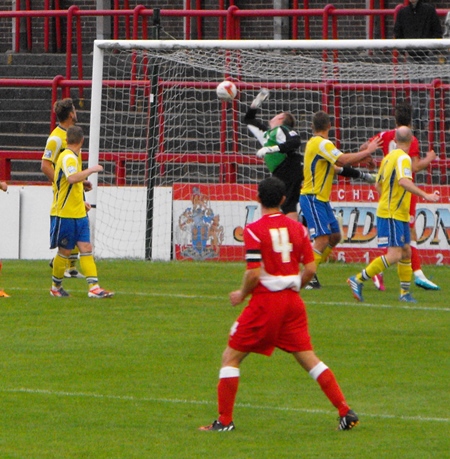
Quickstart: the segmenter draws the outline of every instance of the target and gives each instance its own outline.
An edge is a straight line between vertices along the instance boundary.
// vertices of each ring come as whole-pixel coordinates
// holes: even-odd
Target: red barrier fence
[[[260,18],[287,17],[291,19],[291,39],[311,39],[310,21],[314,18],[322,23],[322,39],[338,39],[340,30],[340,18],[361,17],[367,20],[367,38],[374,38],[376,32],[382,38],[388,38],[386,30],[386,19],[394,19],[401,4],[394,9],[385,9],[383,0],[369,2],[369,9],[340,9],[329,3],[322,9],[309,8],[308,0],[292,2],[293,9],[270,9],[258,10],[240,9],[231,1],[231,7],[225,8],[225,0],[219,0],[218,10],[195,9],[198,3],[193,0],[186,0],[186,9],[181,10],[157,9],[148,9],[141,5],[132,9],[128,8],[129,2],[124,2],[124,9],[119,9],[119,2],[114,0],[114,10],[82,10],[74,4],[67,10],[59,10],[59,0],[54,0],[54,10],[49,9],[52,2],[46,0],[44,10],[30,10],[32,1],[26,0],[24,11],[0,11],[0,18],[10,18],[14,21],[15,33],[14,50],[20,50],[20,29],[21,19],[26,21],[26,41],[27,51],[33,51],[33,20],[39,18],[44,20],[43,36],[45,53],[49,51],[51,38],[49,23],[53,18],[55,25],[56,49],[63,52],[63,36],[65,32],[66,42],[65,46],[66,60],[65,75],[57,75],[52,80],[34,79],[23,80],[17,79],[0,79],[0,87],[10,87],[31,86],[52,88],[52,103],[62,96],[69,97],[71,88],[78,88],[82,99],[83,89],[91,86],[91,81],[83,79],[82,43],[88,31],[84,29],[83,18],[93,18],[108,17],[112,20],[112,39],[128,38],[139,39],[157,38],[157,32],[161,18],[182,18],[184,26],[182,39],[203,39],[201,23],[209,18],[218,19],[217,39],[240,39],[242,35],[242,20],[247,19],[256,21]],[[40,159],[43,152],[0,152],[0,179],[10,179],[10,162],[20,154],[23,159]],[[440,151],[445,153],[445,130],[441,127],[439,134],[440,138],[435,138],[434,130],[430,129],[428,138],[430,149],[436,144],[440,144]],[[444,107],[434,107],[430,108],[430,124],[434,123],[436,111],[440,111],[438,119],[445,119]],[[439,164],[432,168],[438,168],[442,176],[446,175],[448,164],[443,158]],[[443,90],[446,85],[434,81],[428,92]],[[113,158],[119,172],[117,182],[122,183],[120,158]],[[75,80],[72,76],[72,65],[75,58],[79,77]],[[437,9],[438,15],[443,18],[449,11],[442,9]],[[51,112],[51,127],[56,125],[55,114]],[[198,21],[195,32],[191,26],[192,20]],[[232,179],[232,167],[225,172]],[[299,21],[303,21],[303,28],[299,28]],[[379,29],[375,30],[376,19]],[[64,22],[67,30],[62,30]],[[379,4],[379,8],[375,8],[375,3]],[[436,98],[430,97],[431,103]]]
[[[287,17],[293,20],[289,39],[311,39],[310,19],[315,18],[322,23],[322,39],[340,39],[339,19],[343,18],[347,21],[343,28],[348,28],[348,18],[366,18],[368,23],[366,39],[375,39],[375,20],[379,18],[379,28],[377,34],[380,38],[390,38],[386,28],[386,18],[394,19],[401,5],[393,9],[385,9],[383,0],[379,0],[380,8],[374,8],[375,1],[371,0],[369,9],[340,9],[329,3],[323,8],[298,8],[299,1],[294,1],[294,9],[240,9],[234,5],[224,9],[224,1],[220,1],[219,8],[214,10],[188,9],[148,9],[141,5],[131,9],[97,10],[82,10],[74,4],[67,10],[59,10],[59,0],[55,0],[55,9],[32,10],[0,11],[0,18],[10,18],[14,20],[15,35],[14,52],[20,50],[20,29],[21,17],[26,21],[26,44],[28,53],[33,51],[33,19],[44,18],[43,40],[45,53],[49,51],[51,38],[49,20],[55,19],[56,50],[62,52],[63,35],[62,20],[66,23],[66,50],[68,62],[71,62],[73,45],[77,50],[77,54],[80,54],[83,38],[92,31],[83,30],[83,18],[90,18],[110,17],[113,22],[111,39],[140,39],[159,38],[149,34],[149,19],[152,18],[153,33],[159,27],[161,18],[182,18],[183,24],[184,36],[178,36],[177,39],[204,39],[202,27],[196,27],[195,36],[191,26],[191,18],[202,22],[209,18],[216,18],[219,22],[217,36],[206,38],[215,39],[242,39],[241,19],[278,18]],[[437,9],[438,16],[444,17],[448,12],[444,9]],[[303,36],[299,26],[299,20],[304,21]],[[66,77],[70,77],[70,66],[68,65]],[[125,24],[119,28],[119,19]],[[49,6],[49,0],[44,3]]]
[[[260,164],[260,160],[255,156],[251,155],[231,154],[224,155],[220,154],[208,154],[204,155],[172,153],[158,153],[155,158],[155,162],[158,169],[158,174],[163,178],[166,166],[170,163],[177,163],[181,164],[192,163],[203,163],[220,165],[220,183],[236,183],[237,175],[237,166],[241,164],[248,164],[255,165]],[[99,152],[99,163],[113,163],[114,179],[109,185],[122,186],[127,185],[126,168],[127,164],[135,162],[142,164],[146,164],[148,160],[148,154],[144,152]],[[31,161],[40,163],[42,159],[43,151],[0,151],[0,180],[17,185],[29,185],[29,182],[25,183],[18,181],[11,181],[12,162],[17,161]],[[427,175],[428,179],[427,184],[432,184],[432,179],[437,175],[445,179],[443,172],[450,170],[450,160],[446,159],[441,159],[432,163],[428,169]],[[34,182],[33,185],[48,185],[48,182]],[[344,182],[348,180],[338,176],[338,182]]]

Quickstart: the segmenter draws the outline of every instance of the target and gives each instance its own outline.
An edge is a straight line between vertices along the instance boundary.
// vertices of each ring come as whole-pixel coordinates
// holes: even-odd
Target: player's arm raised
[[[67,177],[67,181],[71,184],[82,182],[88,178],[92,173],[102,172],[103,170],[103,166],[99,165],[95,165],[82,171],[72,174]]]
[[[411,157],[412,163],[412,168],[413,172],[418,172],[423,170],[427,168],[431,163],[437,159],[437,156],[434,150],[429,150],[424,158],[420,158],[416,156],[412,158]]]
[[[375,137],[374,139],[370,141],[365,149],[360,151],[356,153],[345,153],[341,154],[336,162],[336,165],[341,166],[354,164],[363,162],[370,157],[371,154],[381,147],[382,141],[379,137]]]

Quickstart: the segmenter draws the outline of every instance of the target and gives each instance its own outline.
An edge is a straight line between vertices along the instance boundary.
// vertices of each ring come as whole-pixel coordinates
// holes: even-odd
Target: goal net
[[[356,152],[365,141],[380,132],[395,128],[394,106],[402,100],[413,104],[413,131],[420,141],[422,156],[433,148],[440,159],[416,175],[416,183],[430,190],[439,189],[443,198],[440,204],[418,203],[416,230],[423,263],[441,264],[449,261],[450,221],[446,145],[449,128],[447,121],[450,105],[448,52],[450,40],[232,41],[95,41],[94,49],[89,146],[89,164],[100,162],[106,167],[104,173],[91,176],[95,187],[88,198],[95,206],[91,219],[97,256],[156,259],[241,260],[243,256],[242,228],[260,215],[255,199],[257,182],[270,174],[263,161],[254,155],[261,145],[243,122],[244,115],[261,88],[268,88],[271,94],[258,111],[258,117],[266,123],[277,113],[288,111],[294,114],[303,149],[311,134],[311,118],[317,110],[327,111],[333,120],[330,138],[342,152]],[[333,254],[334,259],[349,262],[365,262],[377,252],[375,212],[378,198],[374,186],[361,180],[336,177],[332,199],[333,207],[342,222],[342,241]],[[232,102],[219,101],[215,89],[222,80],[234,81],[239,91]],[[381,151],[374,154],[378,165],[382,157]]]

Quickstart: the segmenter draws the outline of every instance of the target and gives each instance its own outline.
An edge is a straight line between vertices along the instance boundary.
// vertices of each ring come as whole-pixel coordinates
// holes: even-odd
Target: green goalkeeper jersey
[[[278,126],[274,128],[269,130],[264,133],[264,147],[268,147],[277,146],[281,144],[285,144],[288,138],[289,133],[290,129],[285,126]],[[274,152],[272,153],[268,153],[264,156],[264,160],[269,170],[273,173],[278,166],[285,160],[287,156],[286,153],[278,152]]]

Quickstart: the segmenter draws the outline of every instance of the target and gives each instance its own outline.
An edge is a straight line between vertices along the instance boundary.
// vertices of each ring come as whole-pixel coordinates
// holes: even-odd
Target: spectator
[[[408,5],[401,8],[397,15],[394,26],[394,37],[397,39],[437,39],[442,38],[443,34],[441,23],[436,11],[433,5],[426,3],[422,0],[410,0]],[[420,97],[422,93],[418,90],[411,90],[411,97],[412,103],[414,110],[413,117],[414,127],[418,129],[426,129],[426,124],[428,121],[428,112],[427,107],[429,100],[425,97]],[[438,62],[438,54],[422,49],[408,51],[407,58],[415,62],[421,62],[429,64]],[[413,76],[410,83],[425,83],[430,82]]]
[[[394,35],[396,39],[415,39],[438,38],[442,38],[443,33],[441,23],[436,11],[433,5],[426,3],[422,0],[410,0],[408,5],[400,9],[396,17],[394,28]]]

